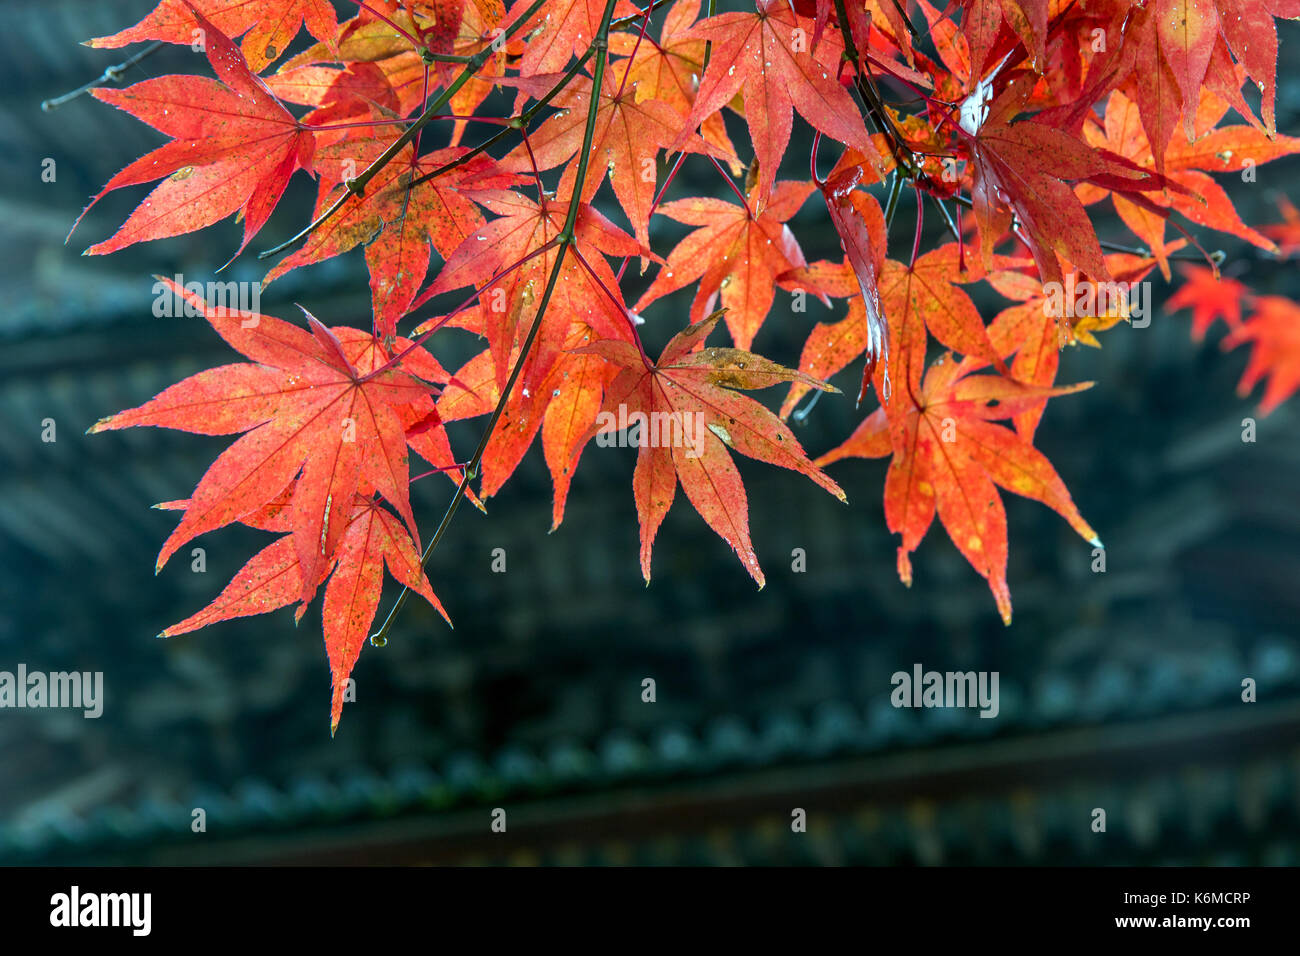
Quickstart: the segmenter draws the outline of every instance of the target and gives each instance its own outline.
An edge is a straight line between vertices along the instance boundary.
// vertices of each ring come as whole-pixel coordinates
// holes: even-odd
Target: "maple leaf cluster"
[[[1003,489],[1051,506],[1093,547],[1102,546],[1034,439],[1048,401],[1091,384],[1057,384],[1063,346],[1087,344],[1130,316],[1123,297],[1090,309],[1060,309],[1059,289],[1129,287],[1201,248],[1188,225],[1226,233],[1273,254],[1297,249],[1296,217],[1258,230],[1242,222],[1217,174],[1253,175],[1255,167],[1300,151],[1300,141],[1276,130],[1277,18],[1300,18],[1300,0],[924,0],[748,0],[713,16],[694,0],[369,0],[335,6],[326,0],[164,0],[138,24],[91,46],[160,41],[202,49],[215,77],[167,75],[93,95],[154,127],[171,141],[124,167],[98,194],[158,181],[118,230],[86,251],[96,255],[197,230],[234,215],[243,225],[238,257],[261,231],[299,170],[316,183],[314,215],[264,281],[361,248],[373,298],[369,329],[216,308],[175,286],[246,361],[201,372],[91,430],[153,425],[236,438],[186,499],[160,505],[181,514],[157,565],[195,537],[237,522],[276,534],[206,609],[162,632],[169,635],[294,604],[299,618],[320,589],[337,727],[346,683],[378,612],[384,571],[446,615],[425,574],[410,494],[411,452],[456,484],[451,512],[464,499],[480,507],[503,487],[539,434],[554,486],[552,526],[559,526],[583,449],[634,419],[641,423],[632,481],[647,583],[655,536],[679,488],[761,587],[765,579],[750,539],[747,498],[732,452],[796,471],[842,501],[846,494],[822,468],[845,457],[889,458],[883,498],[903,583],[912,581],[911,557],[935,518],[990,588],[1003,620],[1012,620]],[[1242,391],[1269,375],[1265,412],[1300,386],[1297,306],[1279,297],[1253,298],[1208,259],[1170,305],[1192,305],[1197,336],[1218,316],[1232,326],[1227,344],[1254,344]],[[850,394],[879,401],[841,446],[812,460],[785,423],[807,394],[858,361],[863,369]],[[811,327],[795,369],[753,353],[779,292],[847,302],[843,319]],[[689,320],[653,359],[640,339],[659,299],[690,288]],[[789,223],[812,201],[839,239],[843,259],[808,261]],[[482,351],[451,372],[429,350],[454,329],[480,336]],[[727,198],[683,194],[673,183],[684,162],[717,171]],[[1101,242],[1088,211],[1108,201],[1139,246]],[[447,424],[483,417],[483,439],[471,457],[453,455]],[[653,274],[635,302],[625,301],[622,281],[630,262]],[[970,293],[980,282],[1009,302],[986,321]],[[815,133],[810,158],[789,156],[795,115]],[[658,216],[691,228],[673,247],[655,249]],[[947,226],[949,241],[921,249],[926,207]],[[788,389],[778,414],[743,393],[780,384]],[[672,429],[688,419],[704,426],[690,443]],[[721,323],[732,347],[705,344]]]

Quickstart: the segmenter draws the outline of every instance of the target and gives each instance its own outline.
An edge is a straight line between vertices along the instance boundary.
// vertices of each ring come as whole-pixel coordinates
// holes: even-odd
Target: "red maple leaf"
[[[207,434],[246,433],[214,461],[191,496],[180,523],[164,544],[158,559],[159,569],[186,541],[257,512],[298,477],[289,507],[303,586],[302,601],[309,600],[324,567],[333,557],[346,527],[353,497],[361,486],[373,487],[397,510],[418,542],[409,501],[406,428],[413,423],[411,407],[431,412],[430,386],[408,371],[378,367],[373,337],[352,329],[328,330],[309,315],[310,332],[271,317],[211,307],[169,280],[160,280],[202,312],[222,337],[254,364],[227,366],[201,373],[173,386],[146,404],[98,422],[91,432],[151,424]],[[437,363],[407,355],[402,366],[446,379]]]
[[[635,426],[638,452],[633,484],[641,531],[641,568],[647,583],[650,579],[651,553],[655,536],[674,499],[678,481],[700,516],[731,546],[760,588],[766,582],[749,538],[747,495],[729,450],[800,472],[844,502],[844,491],[809,461],[793,433],[770,410],[734,390],[762,388],[796,380],[832,392],[831,387],[741,349],[700,348],[721,316],[720,312],[674,336],[653,366],[648,366],[633,345],[605,340],[585,347],[621,369],[606,392],[601,416],[593,433],[608,434]]]
[[[367,637],[379,604],[384,564],[393,578],[425,598],[450,623],[450,619],[432,589],[420,563],[418,551],[399,519],[368,496],[358,495],[347,509],[348,521],[334,564],[320,569],[308,590],[314,591],[327,574],[332,573],[326,588],[323,615],[325,642],[332,680],[331,733],[338,727],[349,677]],[[300,600],[304,587],[302,568],[292,534],[285,534],[252,557],[207,608],[160,632],[160,637],[173,637],[229,619],[272,612]],[[283,505],[279,513],[268,516],[265,509],[246,522],[265,531],[287,531],[292,528]],[[170,502],[167,506],[185,506],[189,502]],[[295,616],[300,619],[305,608],[303,603]]]
[[[1263,296],[1255,299],[1254,311],[1224,339],[1222,346],[1227,349],[1249,342],[1252,347],[1249,362],[1238,385],[1238,394],[1244,397],[1262,379],[1269,378],[1260,405],[1260,414],[1267,415],[1300,388],[1300,306],[1291,300],[1280,296]]]
[[[1079,514],[1065,486],[1047,459],[1016,432],[994,423],[1041,403],[1045,398],[1077,391],[1089,384],[1051,389],[1027,386],[998,375],[967,375],[968,367],[943,356],[930,368],[920,389],[896,387],[888,406],[872,413],[842,445],[814,460],[821,467],[846,457],[892,457],[885,485],[885,519],[891,531],[902,535],[897,557],[899,577],[909,587],[913,578],[910,558],[937,514],[956,547],[989,584],[1004,623],[1011,623],[1011,595],[1006,579],[1007,551],[1006,517],[997,486],[1039,501],[1059,512],[1084,539],[1101,548],[1095,533]]]
[[[239,253],[266,222],[294,172],[300,168],[310,171],[315,142],[312,133],[289,113],[260,78],[251,72],[237,47],[201,15],[195,12],[190,18],[206,31],[207,58],[221,81],[192,76],[167,76],[146,80],[122,90],[96,89],[91,94],[124,110],[175,139],[119,171],[86,208],[86,212],[107,192],[165,177],[111,238],[87,249],[86,254],[107,254],[137,242],[193,232],[239,211],[245,224]]]
[[[1290,257],[1300,252],[1300,212],[1286,196],[1279,196],[1278,205],[1284,220],[1280,223],[1260,226],[1260,232],[1277,242],[1279,256]]]
[[[1236,279],[1221,276],[1212,268],[1184,264],[1178,269],[1185,282],[1165,301],[1165,309],[1172,312],[1187,308],[1192,309],[1192,338],[1200,342],[1216,318],[1222,318],[1232,331],[1241,326],[1243,300],[1250,291]]]
[[[702,321],[719,303],[726,311],[726,325],[737,347],[748,349],[773,304],[777,277],[807,264],[801,249],[785,222],[797,212],[815,187],[809,182],[780,182],[767,199],[751,191],[745,206],[722,200],[706,198],[674,200],[661,205],[658,211],[674,220],[699,227],[677,244],[649,287],[634,306],[638,313],[657,299],[700,280],[689,314],[693,322]]]

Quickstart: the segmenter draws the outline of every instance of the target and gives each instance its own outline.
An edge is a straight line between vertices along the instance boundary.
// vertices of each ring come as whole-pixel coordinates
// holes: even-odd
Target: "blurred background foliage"
[[[146,126],[86,96],[46,114],[38,103],[81,84],[128,54],[76,45],[137,21],[152,0],[51,0],[4,5],[0,66],[0,669],[104,671],[105,715],[86,721],[78,711],[0,711],[0,863],[1005,863],[1300,863],[1300,443],[1296,398],[1259,423],[1257,443],[1241,442],[1242,419],[1257,411],[1233,392],[1247,355],[1190,342],[1186,313],[1105,333],[1102,350],[1069,349],[1060,379],[1100,383],[1086,393],[1051,401],[1038,441],[1107,545],[1107,573],[1091,572],[1092,551],[1043,506],[1007,495],[1015,624],[1003,628],[984,583],[936,529],[917,552],[913,588],[900,585],[880,503],[885,461],[849,461],[831,468],[851,498],[848,510],[797,475],[739,459],[768,586],[759,593],[729,550],[680,498],[658,535],[652,586],[639,578],[631,449],[588,449],[575,480],[564,525],[549,535],[550,482],[536,446],[485,516],[463,509],[428,569],[457,629],[412,601],[385,648],[365,648],[337,738],[328,735],[328,678],[316,604],[296,629],[287,610],[163,642],[152,635],[207,603],[264,538],[239,527],[205,537],[206,574],[177,559],[155,578],[152,562],[174,519],[148,506],[186,495],[226,440],[146,429],[86,438],[88,425],[232,354],[201,319],[152,317],[154,272],[205,282],[238,244],[235,222],[99,259],[77,254],[120,224],[146,190],[125,190],[104,200],[66,247],[63,237],[84,204],[117,169],[161,142]],[[369,325],[365,267],[360,250],[280,279],[263,293],[262,311],[290,318],[298,301],[329,324]],[[889,675],[919,662],[929,670],[999,670],[1003,703],[995,721],[965,710],[894,710]],[[802,315],[782,292],[754,349],[791,365],[814,322],[838,316],[812,301]],[[256,282],[266,271],[252,253],[288,237],[306,221],[314,188],[299,175],[267,229],[222,278]],[[1226,270],[1262,293],[1300,293],[1295,269],[1213,234],[1205,245],[1229,252]],[[1257,183],[1228,187],[1247,223],[1274,221],[1300,161],[1261,166]],[[822,399],[797,433],[812,455],[837,445],[861,419],[847,395]],[[809,259],[840,257],[817,201],[790,223]],[[652,355],[685,322],[689,293],[651,308],[644,331]],[[132,69],[127,79],[208,68],[189,50],[168,48]],[[729,194],[710,165],[689,159],[674,194]],[[1280,67],[1279,129],[1297,132],[1300,76]],[[428,478],[415,485],[416,514],[431,529],[451,486]],[[482,347],[461,332],[434,341],[449,368]],[[805,177],[809,130],[797,125],[784,174]],[[896,257],[910,249],[912,208],[904,198],[890,243]],[[651,231],[660,252],[682,233],[661,217]],[[481,424],[453,431],[453,445],[469,454]],[[1133,242],[1114,219],[1097,218],[1103,237]],[[508,835],[489,832],[491,808],[508,810]],[[1240,702],[1242,678],[1259,682],[1259,703]],[[1108,833],[1090,832],[1094,807],[1107,809]],[[808,833],[791,833],[792,809],[808,811]],[[506,549],[507,573],[490,573],[492,549]],[[1283,64],[1300,29],[1282,24]],[[42,419],[57,421],[57,443],[40,441]],[[207,832],[191,832],[191,810],[206,810]],[[806,550],[807,572],[791,572],[792,549]],[[645,677],[657,681],[657,703],[641,702]],[[932,215],[924,246],[946,241]],[[40,180],[45,157],[57,162],[56,182]],[[731,123],[734,141],[749,149],[742,123]],[[858,364],[838,384],[855,392]]]

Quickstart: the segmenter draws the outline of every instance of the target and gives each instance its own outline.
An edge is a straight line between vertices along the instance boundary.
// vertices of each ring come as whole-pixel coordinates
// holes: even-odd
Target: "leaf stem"
[[[575,244],[574,251],[576,259],[588,274],[593,282],[597,285],[614,306],[621,312],[631,332],[643,362],[647,370],[652,370],[654,366],[652,361],[646,352],[630,312],[626,307],[596,273],[585,257]]]
[[[729,174],[723,168],[716,158],[711,155],[707,157],[739,200],[746,212],[749,219],[753,220],[754,214],[746,198],[737,186]]]
[[[394,29],[400,35],[413,44],[417,51],[424,55],[428,53],[422,40],[412,35],[391,19],[381,12],[373,8],[363,0],[352,0],[358,7],[364,10]]]
[[[885,221],[887,230],[891,225],[903,187],[904,177],[900,170],[894,170],[885,210]]]

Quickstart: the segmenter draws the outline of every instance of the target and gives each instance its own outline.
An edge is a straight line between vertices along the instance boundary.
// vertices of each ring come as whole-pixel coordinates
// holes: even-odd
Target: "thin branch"
[[[313,131],[324,131],[355,128],[369,128],[383,126],[404,125],[414,121],[410,119],[392,119],[390,120],[373,120],[332,124],[313,125],[306,123],[299,124],[304,128]]]
[[[899,169],[895,169],[892,174],[892,180],[885,210],[886,231],[891,226],[904,183],[904,177]]]
[[[932,201],[942,216],[947,227],[954,240],[960,244],[963,239],[958,228],[951,215],[939,197],[927,191],[927,195]]]
[[[615,99],[620,99],[624,91],[634,63],[636,55],[646,34],[653,5],[653,3],[646,8],[639,32],[631,53],[625,62],[625,67]]]
[[[54,98],[45,100],[41,104],[41,109],[48,112],[86,93],[107,83],[118,83],[126,70],[142,61],[166,45],[160,41],[156,41],[121,63],[107,68],[99,78],[93,80],[74,90]]]

